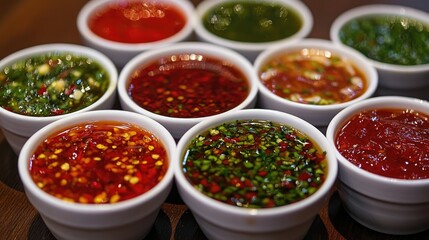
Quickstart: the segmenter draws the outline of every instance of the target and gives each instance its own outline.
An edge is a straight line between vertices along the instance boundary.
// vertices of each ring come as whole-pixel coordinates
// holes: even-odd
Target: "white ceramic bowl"
[[[305,39],[299,42],[285,44],[267,49],[258,56],[254,63],[254,68],[257,73],[259,81],[258,80],[259,93],[258,104],[263,108],[278,110],[295,115],[317,126],[327,126],[334,115],[344,108],[369,97],[373,95],[378,85],[378,76],[376,71],[367,60],[364,56],[350,48],[343,46],[338,46],[329,41],[320,39]],[[275,57],[292,53],[302,50],[303,49],[319,49],[340,57],[360,70],[367,82],[367,87],[365,91],[362,95],[347,102],[324,105],[320,105],[301,103],[286,99],[277,95],[268,89],[261,81],[261,72],[265,64]]]
[[[371,173],[358,167],[350,162],[340,154],[336,147],[335,143],[338,132],[351,117],[363,111],[375,109],[411,109],[429,115],[429,102],[412,98],[392,96],[372,98],[353,105],[343,110],[333,118],[327,129],[326,136],[330,145],[335,148],[335,152],[339,165],[339,175],[338,188],[340,196],[349,214],[358,222],[369,228],[383,233],[394,234],[410,234],[415,233],[429,229],[429,191],[429,179],[411,180],[399,179],[387,177]]]
[[[240,53],[246,57],[251,61],[253,61],[259,53],[268,47],[290,42],[298,41],[306,36],[310,33],[313,26],[313,17],[311,12],[305,4],[300,1],[294,0],[279,0],[257,1],[252,0],[247,2],[265,2],[279,4],[291,9],[296,12],[301,19],[302,25],[298,32],[284,39],[267,42],[262,42],[256,43],[231,40],[218,36],[209,31],[204,25],[202,20],[205,14],[213,8],[219,5],[232,2],[241,2],[243,1],[231,0],[222,1],[212,0],[207,0],[201,2],[196,8],[195,31],[196,35],[199,40],[230,48]]]
[[[158,47],[163,47],[170,44],[190,39],[192,36],[194,25],[194,7],[190,1],[160,0],[162,1],[148,0],[135,0],[137,1],[159,4],[163,3],[171,5],[175,7],[182,12],[186,19],[187,20],[183,28],[178,32],[170,37],[158,41],[143,43],[127,43],[112,41],[101,37],[95,34],[88,26],[88,22],[92,15],[97,11],[112,4],[122,2],[118,0],[112,0],[104,1],[92,0],[85,4],[78,14],[77,23],[78,30],[85,44],[106,54],[118,67],[122,67],[133,57],[139,53],[148,50]],[[133,0],[126,0],[129,1],[135,1]]]
[[[377,70],[379,74],[380,85],[385,87],[397,89],[413,89],[425,86],[429,86],[428,75],[429,77],[429,63],[418,65],[403,65],[386,63],[372,59],[368,59]],[[343,13],[336,18],[333,23],[330,30],[330,36],[331,40],[338,44],[344,45],[340,38],[340,32],[343,26],[348,22],[357,18],[366,17],[377,15],[389,15],[412,18],[426,25],[426,31],[429,31],[429,14],[423,11],[404,6],[380,4],[374,4],[372,5],[366,5],[354,8]]]
[[[169,194],[173,180],[173,165],[171,161],[176,153],[176,144],[170,133],[163,127],[153,120],[139,114],[117,110],[102,110],[77,114],[54,122],[43,128],[32,136],[23,147],[18,160],[18,170],[27,196],[30,202],[38,211],[47,226],[57,239],[95,239],[142,239],[150,231],[162,204]],[[114,121],[132,124],[152,133],[163,144],[170,162],[167,171],[161,181],[150,190],[140,195],[130,199],[114,203],[96,204],[74,203],[66,202],[40,189],[33,180],[29,171],[29,161],[35,150],[45,139],[63,129],[94,121]]]
[[[143,108],[132,99],[128,93],[128,88],[130,76],[137,70],[150,64],[164,57],[170,57],[171,55],[188,54],[200,55],[219,60],[227,65],[230,65],[242,72],[249,84],[249,92],[245,100],[235,107],[225,112],[217,114],[221,116],[228,112],[246,108],[252,108],[255,106],[258,89],[257,86],[257,77],[254,73],[251,63],[245,58],[239,54],[229,49],[222,47],[206,43],[190,42],[180,43],[160,49],[156,49],[139,54],[128,63],[124,67],[120,74],[118,82],[118,90],[119,98],[122,109],[139,113],[148,116],[164,125],[172,134],[175,139],[179,139],[187,130],[200,121],[213,117],[215,115],[200,117],[183,118],[160,115]]]
[[[67,117],[76,113],[94,110],[109,109],[113,107],[116,96],[116,89],[118,73],[112,61],[103,54],[90,48],[78,45],[66,44],[47,44],[45,45],[40,45],[20,50],[6,57],[0,61],[0,70],[18,61],[26,59],[34,56],[43,55],[50,52],[69,53],[78,56],[84,56],[94,60],[100,64],[105,69],[109,76],[110,80],[109,87],[102,97],[92,104],[84,108],[72,113],[60,115],[45,117],[28,116],[15,113],[0,107],[0,126],[1,126],[6,139],[17,155],[27,139],[39,129],[48,124],[59,119]]]
[[[333,150],[328,144],[323,134],[312,125],[292,115],[277,111],[261,109],[247,109],[234,112],[204,121],[191,128],[178,142],[178,151],[174,162],[176,184],[180,195],[193,214],[203,233],[210,239],[286,239],[303,239],[310,227],[315,217],[328,200],[337,175],[337,164]],[[213,199],[202,193],[188,181],[183,172],[183,160],[191,140],[212,127],[236,120],[265,120],[289,126],[296,129],[306,135],[327,154],[327,175],[325,181],[317,191],[308,197],[291,204],[270,208],[242,208]]]

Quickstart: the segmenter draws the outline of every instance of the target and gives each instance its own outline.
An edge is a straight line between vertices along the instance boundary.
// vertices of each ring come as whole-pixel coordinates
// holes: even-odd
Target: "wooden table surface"
[[[39,44],[54,43],[69,43],[82,44],[76,25],[76,18],[80,8],[88,1],[84,0],[7,0],[2,2],[2,14],[0,14],[0,59],[18,50]],[[37,212],[28,201],[24,193],[17,171],[17,157],[3,138],[0,131],[0,239],[25,239],[44,240],[55,239],[45,225]],[[429,230],[422,233],[408,236],[395,236],[378,233],[362,226],[355,221],[346,213],[336,192],[334,192],[328,204],[321,210],[305,239],[408,239],[429,240]],[[176,190],[174,188],[163,207],[151,232],[146,239],[206,239],[198,227],[191,213],[181,200]],[[316,38],[329,39],[329,28],[335,17],[344,11],[360,5],[378,3],[398,4],[417,8],[429,12],[429,0],[334,0],[304,0],[314,15],[314,27],[309,37]],[[429,88],[414,90],[402,91],[379,88],[376,95],[400,95],[414,97],[429,100]],[[199,0],[193,0],[194,4],[198,4]]]

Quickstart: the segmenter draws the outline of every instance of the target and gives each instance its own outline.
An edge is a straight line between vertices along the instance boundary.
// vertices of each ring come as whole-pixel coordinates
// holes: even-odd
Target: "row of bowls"
[[[255,239],[265,238],[278,239],[302,239],[307,233],[315,217],[327,201],[335,184],[348,212],[360,223],[369,228],[383,233],[400,235],[417,233],[428,229],[428,207],[427,190],[429,186],[427,179],[413,180],[396,179],[371,173],[356,166],[344,157],[335,146],[336,136],[350,118],[364,111],[379,109],[411,109],[429,115],[429,102],[403,97],[376,97],[354,104],[338,113],[328,126],[326,137],[316,128],[307,122],[293,115],[273,110],[261,109],[238,110],[224,115],[202,121],[186,132],[177,144],[169,131],[157,122],[146,116],[128,111],[114,110],[102,110],[76,114],[53,122],[35,133],[26,143],[20,153],[18,168],[28,198],[39,212],[51,232],[59,239],[140,239],[149,232],[156,218],[158,211],[170,192],[174,180],[184,202],[189,207],[203,232],[210,239],[234,239],[238,238]],[[185,155],[193,138],[220,124],[241,120],[262,120],[287,125],[310,137],[326,154],[327,175],[323,184],[314,194],[300,201],[279,207],[259,209],[242,208],[223,203],[206,196],[194,187],[187,178],[182,165]],[[37,186],[29,172],[29,161],[36,150],[46,139],[60,132],[82,124],[98,122],[116,121],[135,125],[150,132],[158,139],[166,149],[169,162],[168,170],[160,182],[149,191],[137,197],[121,202],[94,206],[90,204],[68,203],[45,192]]]
[[[185,26],[176,34],[168,38],[155,42],[133,44],[111,41],[97,35],[90,30],[88,23],[94,13],[107,6],[112,1],[91,1],[83,7],[78,16],[77,25],[82,38],[87,45],[104,53],[113,60],[117,66],[122,67],[133,57],[139,53],[157,47],[164,47],[172,43],[194,39],[233,49],[252,61],[265,49],[296,42],[308,36],[314,26],[312,14],[305,4],[300,1],[277,0],[271,1],[292,10],[297,13],[302,23],[297,32],[285,38],[267,42],[249,42],[238,40],[233,40],[213,33],[205,27],[204,18],[208,12],[217,7],[232,1],[220,1],[212,0],[202,1],[195,9],[189,1],[172,1],[164,0],[163,2],[171,4],[184,12],[187,19]],[[407,7],[396,5],[373,4],[357,7],[345,12],[336,18],[330,29],[330,37],[333,42],[339,45],[350,46],[350,43],[343,42],[341,34],[344,26],[357,19],[375,16],[395,16],[403,18],[404,28],[409,24],[423,25],[423,33],[429,24],[429,16],[426,12]],[[379,60],[374,56],[368,56],[368,61],[379,71],[380,85],[384,87],[403,89],[412,89],[428,85],[427,77],[429,73],[429,64],[411,65],[403,65],[388,63],[384,60]],[[389,35],[384,39],[375,39],[372,47],[374,49],[383,44],[396,44],[395,48],[400,49],[401,41],[394,36]],[[407,18],[415,19],[418,23],[407,20]],[[373,31],[384,31],[381,28]],[[405,50],[406,46],[400,51]]]
[[[1,68],[19,59],[54,49],[61,51],[66,50],[94,58],[105,66],[112,78],[107,92],[100,100],[88,107],[70,115],[41,118],[17,115],[0,107],[0,123],[7,140],[15,151],[19,154],[19,171],[24,184],[27,196],[40,213],[50,230],[60,239],[107,238],[141,238],[150,228],[162,203],[170,190],[174,174],[181,196],[193,212],[201,228],[208,237],[215,239],[265,237],[282,238],[286,235],[294,235],[298,240],[304,236],[314,218],[328,198],[330,191],[337,177],[337,164],[339,163],[339,184],[340,194],[347,208],[355,219],[367,226],[378,231],[395,234],[409,234],[427,229],[428,218],[424,213],[428,211],[427,180],[400,180],[378,176],[367,172],[351,164],[335,148],[334,139],[338,131],[347,119],[365,109],[384,108],[396,108],[413,109],[429,115],[429,107],[427,102],[421,100],[397,97],[386,97],[363,100],[371,96],[377,85],[377,73],[367,59],[350,49],[322,40],[309,39],[301,42],[292,42],[270,48],[255,59],[254,66],[244,56],[220,46],[192,42],[172,45],[138,54],[133,53],[123,62],[124,66],[119,75],[113,63],[102,54],[92,49],[71,45],[61,45],[39,46],[18,52],[0,61]],[[323,149],[327,151],[328,170],[329,174],[324,185],[312,196],[300,202],[277,208],[252,210],[227,206],[203,195],[191,186],[184,176],[181,164],[184,150],[192,137],[210,127],[225,122],[240,119],[263,119],[286,124],[299,130],[311,137]],[[40,190],[30,177],[28,170],[28,160],[40,142],[52,134],[77,124],[98,120],[114,120],[132,123],[150,131],[160,139],[168,150],[170,166],[166,175],[158,185],[147,193],[128,201],[94,207],[90,205],[66,203]],[[188,53],[189,49],[200,54],[207,54],[231,61],[247,74],[252,87],[248,99],[238,107],[225,113],[212,117],[196,119],[174,119],[153,114],[137,106],[129,97],[126,90],[128,77],[145,61],[169,53]],[[337,107],[317,108],[303,104],[293,104],[275,97],[261,86],[256,70],[270,54],[289,49],[300,49],[304,47],[319,47],[346,56],[354,61],[365,73],[370,83],[365,96],[349,105],[344,104]],[[130,111],[97,110],[112,108],[118,91],[122,109]],[[313,125],[328,125],[326,139]],[[104,50],[100,49],[120,66],[121,62],[116,62],[118,51],[111,55]],[[252,109],[256,106],[278,110]],[[295,219],[293,224],[283,219]],[[104,1],[91,1],[93,5]],[[176,147],[174,140],[180,139]],[[256,100],[259,91],[258,105]],[[25,146],[20,150],[25,141]],[[368,206],[362,209],[362,205]]]
[[[53,52],[66,54],[71,53],[87,57],[96,61],[105,67],[110,78],[109,87],[101,98],[92,104],[75,113],[101,109],[110,109],[114,107],[117,95],[122,109],[129,111],[136,112],[149,117],[160,123],[169,130],[175,139],[180,139],[185,132],[200,121],[217,116],[222,116],[231,111],[258,107],[286,112],[299,117],[316,126],[327,126],[333,116],[346,107],[372,96],[378,85],[378,78],[376,70],[358,53],[348,48],[334,45],[331,41],[316,39],[306,39],[298,43],[288,44],[266,50],[259,55],[253,65],[240,54],[230,49],[208,43],[194,42],[184,42],[143,52],[136,56],[127,63],[118,74],[114,64],[103,54],[93,49],[84,46],[65,44],[55,44],[41,45],[21,50],[7,57],[0,61],[0,67],[4,68],[24,59]],[[242,73],[248,84],[248,93],[243,101],[222,112],[200,117],[176,117],[154,112],[154,110],[137,103],[130,94],[131,79],[136,76],[141,69],[147,68],[154,63],[161,63],[162,59],[171,59],[173,55],[178,58],[185,56],[190,59],[175,62],[188,63],[196,65],[209,59],[217,60],[216,67],[229,66]],[[279,52],[286,55],[304,50],[322,50],[322,58],[331,59],[324,54],[330,54],[341,57],[341,61],[348,62],[362,73],[363,79],[367,85],[364,89],[362,94],[346,102],[322,105],[302,103],[288,100],[274,93],[264,84],[260,78],[261,73],[265,65],[274,57],[279,56]],[[6,138],[13,149],[18,154],[22,146],[29,137],[42,127],[53,121],[63,118],[63,115],[50,116],[46,117],[23,115],[1,108],[0,113],[2,118],[0,122]],[[213,91],[211,86],[201,90],[201,101],[205,100],[205,93],[208,97]],[[222,70],[209,70],[209,72],[220,75]],[[205,64],[194,68],[200,70],[204,70]],[[182,65],[183,69],[186,70],[187,65]],[[165,101],[164,97],[156,101]],[[187,93],[183,93],[185,99]],[[221,100],[215,104],[221,104]],[[220,91],[227,91],[227,88]]]
[[[27,196],[32,204],[39,212],[47,226],[58,239],[140,239],[149,232],[163,203],[170,192],[174,179],[180,195],[193,214],[203,233],[210,239],[260,239],[264,238],[277,239],[303,239],[318,213],[327,202],[335,185],[348,212],[355,220],[369,228],[383,233],[403,235],[417,233],[428,229],[428,179],[407,180],[381,176],[362,169],[352,163],[342,155],[336,147],[336,137],[347,121],[362,112],[377,109],[409,109],[429,115],[429,103],[421,100],[403,97],[376,97],[355,104],[346,108],[334,117],[328,127],[326,137],[316,128],[307,122],[293,115],[273,110],[257,109],[237,110],[224,115],[201,121],[184,134],[177,144],[169,131],[160,124],[147,116],[127,111],[113,110],[104,110],[75,114],[52,123],[38,131],[27,141],[20,153],[18,163],[19,172]],[[222,124],[242,120],[262,120],[287,125],[310,137],[326,155],[326,174],[324,182],[316,192],[302,200],[279,207],[256,209],[233,206],[208,197],[190,183],[183,169],[183,162],[192,140],[209,129]],[[114,121],[135,125],[153,134],[167,150],[168,170],[160,182],[146,193],[122,202],[93,205],[94,204],[69,203],[47,193],[36,185],[29,171],[29,161],[38,147],[49,137],[76,126],[97,122]]]

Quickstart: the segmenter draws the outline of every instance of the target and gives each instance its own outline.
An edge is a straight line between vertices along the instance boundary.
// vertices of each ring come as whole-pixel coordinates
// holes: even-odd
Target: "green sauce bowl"
[[[118,72],[112,61],[103,54],[90,48],[72,44],[48,44],[35,46],[20,50],[6,57],[0,61],[0,93],[0,97],[6,105],[0,107],[0,124],[6,139],[17,155],[28,138],[41,128],[50,123],[73,114],[94,110],[109,109],[113,107],[116,96],[116,87]],[[90,73],[92,80],[88,79],[86,69],[91,71],[92,67],[82,68],[75,66],[66,59],[51,61],[45,59],[39,64],[38,59],[51,54],[55,56],[66,56],[70,59],[87,59],[79,64],[86,65],[97,65],[97,74]],[[105,85],[99,96],[92,101],[86,103],[90,96],[85,94],[90,93],[92,87],[88,85],[82,86],[82,82],[90,82]],[[86,102],[84,105],[68,111],[66,107],[77,102]],[[54,114],[31,114],[33,110],[50,112]],[[65,68],[54,68],[62,64],[72,64]],[[98,81],[99,75],[103,75],[104,83]],[[24,61],[25,68],[17,66]],[[48,104],[39,104],[44,100]],[[16,71],[12,69],[24,69],[21,71]],[[62,109],[62,104],[68,105]],[[17,88],[13,85],[22,85]],[[24,70],[25,74],[19,75]],[[13,104],[19,106],[7,106]],[[23,108],[23,112],[18,111]]]
[[[300,1],[277,0],[269,1],[243,0],[229,0],[225,1],[209,0],[200,3],[196,8],[197,17],[195,27],[196,36],[199,40],[212,43],[233,49],[244,55],[252,62],[260,52],[269,47],[283,43],[296,41],[305,37],[309,34],[313,26],[313,17],[311,12],[307,6]]]
[[[429,86],[428,73],[429,75],[429,56],[427,53],[429,50],[429,14],[425,12],[415,9],[398,5],[374,4],[354,8],[343,13],[335,19],[330,29],[330,37],[333,42],[353,48],[367,57],[368,61],[378,70],[380,86],[397,89],[413,89],[421,87]]]

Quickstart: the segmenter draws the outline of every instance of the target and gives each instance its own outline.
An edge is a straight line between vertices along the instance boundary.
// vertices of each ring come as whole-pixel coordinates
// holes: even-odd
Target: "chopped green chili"
[[[52,52],[48,54],[33,57],[22,60],[5,67],[0,72],[0,106],[8,110],[19,114],[33,116],[49,116],[65,114],[79,110],[90,105],[99,99],[105,92],[109,85],[109,76],[105,69],[97,62],[86,57],[63,53]]]
[[[372,15],[374,16],[363,17],[352,20],[345,24],[340,30],[339,36],[341,41],[345,44],[356,49],[371,59],[386,63],[402,65],[416,65],[429,63],[429,25],[412,18],[390,15]]]
[[[316,192],[325,179],[326,171],[325,152],[321,151],[308,137],[295,129],[288,126],[267,121],[259,120],[247,120],[225,123],[211,129],[197,136],[190,142],[183,159],[183,171],[187,178],[194,187],[206,195],[217,200],[240,207],[251,208],[266,208],[280,206],[301,200]]]

